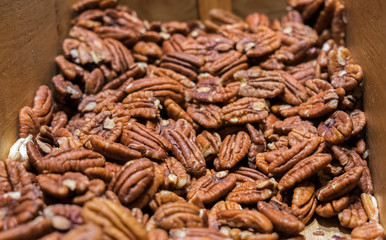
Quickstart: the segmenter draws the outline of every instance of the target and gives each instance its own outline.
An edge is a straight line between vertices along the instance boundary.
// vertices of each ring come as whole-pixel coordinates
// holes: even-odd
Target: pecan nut
[[[331,202],[322,203],[316,207],[316,213],[320,216],[325,218],[329,218],[337,215],[345,209],[348,208],[350,201],[349,202],[349,197],[350,196],[346,195],[336,200],[332,200]]]
[[[333,145],[343,144],[342,143],[350,138],[353,130],[353,123],[350,117],[347,113],[338,110],[333,113],[325,122],[320,123],[318,127],[318,131],[319,135],[323,137],[327,142]]]
[[[224,106],[221,110],[223,115],[223,119],[226,123],[233,124],[243,124],[256,122],[260,122],[268,116],[268,110],[267,112],[268,107],[266,102],[262,99],[249,97],[244,97],[228,105]]]
[[[353,229],[351,233],[351,237],[361,239],[374,239],[381,238],[381,239],[385,237],[384,230],[382,226],[377,222],[373,220],[366,223]]]
[[[206,105],[197,105],[193,104],[188,106],[186,111],[192,119],[200,125],[207,129],[217,129],[221,127],[223,125],[221,108],[216,105],[212,104]]]
[[[315,197],[315,187],[313,183],[306,181],[303,182],[299,184],[298,184],[296,188],[294,189],[291,208],[292,213],[301,221],[305,224],[311,219],[314,214],[315,210],[317,206],[317,201]]]
[[[355,198],[348,208],[339,213],[338,216],[340,223],[343,227],[349,228],[353,228],[357,227],[366,223],[368,219],[367,215],[359,198]]]
[[[218,222],[223,225],[239,228],[244,228],[246,229],[251,228],[259,232],[264,233],[269,233],[273,231],[273,226],[270,220],[263,214],[255,210],[246,210],[223,210],[218,213],[218,218],[219,216]]]
[[[274,195],[274,190],[278,184],[276,182],[273,178],[268,180],[257,180],[253,182],[246,182],[242,183],[237,186],[227,195],[226,200],[236,202],[242,204],[251,204],[256,203],[259,201],[266,200]]]

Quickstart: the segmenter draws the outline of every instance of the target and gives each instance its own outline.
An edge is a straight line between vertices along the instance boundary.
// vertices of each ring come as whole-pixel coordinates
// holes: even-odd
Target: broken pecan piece
[[[168,189],[172,188],[179,189],[183,188],[190,185],[190,176],[186,171],[186,170],[182,164],[174,158],[172,157],[167,157],[164,161],[160,166],[164,171],[165,176],[164,181],[162,184],[162,186]]]
[[[219,154],[217,159],[213,163],[217,170],[224,170],[233,168],[247,153],[251,144],[250,138],[248,134],[242,131],[241,131],[236,134],[228,135],[223,141],[220,146]]]
[[[208,160],[208,158],[217,156],[219,152],[220,147],[221,143],[221,138],[219,134],[215,132],[213,133],[208,132],[210,131],[205,130],[197,136],[196,141],[202,152],[205,159]]]

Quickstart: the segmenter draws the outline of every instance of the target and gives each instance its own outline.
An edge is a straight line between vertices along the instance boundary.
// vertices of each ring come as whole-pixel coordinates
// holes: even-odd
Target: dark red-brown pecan
[[[307,93],[310,97],[318,94],[321,92],[331,89],[333,89],[333,86],[328,82],[324,80],[320,79],[310,79],[305,82],[305,85]]]
[[[300,233],[305,227],[304,223],[300,222],[295,216],[285,211],[281,211],[280,209],[269,203],[264,202],[260,200],[257,204],[258,210],[264,214],[272,223],[276,231],[282,232],[289,235],[294,235]]]
[[[184,166],[187,172],[197,177],[204,175],[206,170],[206,163],[203,155],[199,148],[195,142],[184,135],[182,131],[170,129],[166,129],[162,132],[162,136],[166,138],[172,145],[172,152],[176,159],[180,161]]]
[[[213,163],[217,170],[224,170],[233,168],[240,160],[244,158],[250,148],[251,142],[250,138],[248,134],[242,131],[241,131],[236,134],[228,135],[222,142],[220,146],[219,154]]]
[[[325,186],[321,188],[316,192],[316,196],[318,200],[323,202],[332,200],[342,196],[349,192],[356,187],[362,174],[364,168],[362,166],[358,166],[353,168],[341,175],[333,179]]]
[[[105,167],[93,167],[89,168],[84,171],[85,175],[91,179],[101,179],[107,183],[109,183],[117,172],[121,169],[121,166],[117,164],[109,162],[105,162]]]
[[[174,71],[170,69],[157,67],[151,65],[146,69],[151,73],[147,74],[151,77],[153,76],[160,77],[168,77],[173,79],[177,81],[183,85],[184,87],[189,89],[194,87],[195,86],[195,82],[194,82],[185,76]]]
[[[338,146],[333,146],[332,149],[334,153],[334,154],[342,166],[344,166],[344,170],[347,171],[354,168],[358,166],[362,166],[363,167],[363,171],[361,176],[359,180],[358,186],[361,190],[362,192],[366,193],[373,194],[374,188],[371,176],[370,171],[365,160],[363,160],[359,154],[353,150],[350,150],[346,148]]]
[[[127,146],[119,143],[113,142],[107,140],[102,137],[94,135],[91,135],[88,139],[88,144],[87,142],[86,147],[96,152],[101,154],[107,158],[108,158],[121,163],[125,163],[129,160],[139,158],[145,154],[146,150],[144,146],[139,144],[131,144]]]
[[[154,214],[154,218],[155,220],[156,226],[163,229],[168,230],[176,228],[191,227],[203,227],[203,221],[200,215],[200,209],[197,207],[195,205],[180,201],[181,202],[172,202],[162,205],[158,208]]]
[[[333,145],[337,145],[343,143],[350,138],[353,130],[353,123],[349,115],[342,111],[338,110],[333,113],[326,121],[320,123],[318,127],[318,131],[319,135],[323,137],[325,141]]]
[[[130,52],[121,42],[111,38],[105,38],[103,41],[106,47],[109,51],[110,52],[112,61],[111,62],[111,69],[118,73],[123,73],[130,69],[134,64],[134,59],[131,54]]]
[[[358,109],[355,109],[349,114],[353,123],[353,126],[352,135],[356,135],[363,129],[366,124],[366,116],[364,112]]]
[[[170,128],[181,132],[182,133],[187,137],[194,142],[196,142],[196,132],[191,124],[184,119],[179,119],[175,122],[175,126]],[[169,121],[171,120],[173,119],[169,119]]]
[[[225,195],[235,186],[236,180],[235,176],[227,171],[222,171],[216,173],[204,176],[200,178],[192,184],[187,195],[187,200],[196,205],[203,204],[208,204],[216,201]]]
[[[133,50],[136,53],[152,58],[160,58],[162,55],[162,50],[157,44],[153,42],[149,42],[139,41],[134,45]]]
[[[40,127],[40,123],[38,118],[31,107],[25,106],[20,110],[19,115],[19,137],[22,138],[27,138],[30,134],[34,136],[36,136],[39,132]]]
[[[46,156],[42,156],[38,150],[33,142],[27,142],[27,151],[29,158],[29,163],[40,173],[64,173],[70,171],[78,172],[82,172],[86,169],[90,167],[103,167],[105,164],[105,158],[101,154],[82,148],[78,148],[58,150],[54,151]]]
[[[245,21],[248,25],[251,31],[254,32],[258,29],[259,26],[266,26],[266,27],[270,26],[270,20],[268,16],[264,14],[260,13],[251,13],[253,14],[249,14],[246,18]]]
[[[317,206],[317,201],[315,197],[315,185],[312,183],[308,181],[304,181],[304,182],[299,183],[293,192],[291,211],[297,218],[305,224],[311,219],[314,214],[315,210]]]
[[[93,223],[100,226],[103,230],[103,235],[112,239],[146,239],[147,233],[140,223],[134,218],[128,209],[119,204],[115,203],[111,200],[98,198],[94,198],[94,199],[86,203],[83,209],[83,216],[86,223]]]
[[[162,48],[164,53],[178,52],[182,52],[184,47],[185,43],[187,40],[182,34],[174,34],[171,36],[168,34],[163,33],[162,36],[164,39],[166,36],[166,40],[162,42]]]
[[[41,126],[42,125],[47,125],[51,122],[53,115],[53,99],[51,90],[45,85],[41,85],[38,89],[35,94],[34,100],[34,104],[32,109],[38,120]]]
[[[295,44],[300,41],[304,40],[310,45],[311,45],[315,44],[318,38],[318,36],[316,32],[310,27],[302,23],[296,22],[291,21],[283,24],[280,36],[284,44],[289,45]]]
[[[171,146],[170,142],[163,137],[155,133],[150,130],[145,126],[139,123],[133,122],[129,122],[124,125],[124,129],[122,135],[120,139],[122,143],[128,146],[133,145],[143,145],[146,150],[144,155],[149,158],[161,160],[166,158],[168,156],[167,151],[171,151]]]
[[[352,90],[358,86],[361,82],[363,77],[363,72],[362,68],[358,65],[354,64],[354,61],[349,50],[343,47],[339,47],[337,50],[333,50],[329,52],[328,57],[328,72],[331,80],[331,84],[336,88],[342,88],[348,91]]]
[[[351,202],[351,203],[348,208],[339,213],[338,216],[340,223],[343,227],[350,228],[354,228],[359,226],[362,225],[367,222],[368,218],[366,213],[361,202],[361,199],[357,197],[352,197]]]
[[[13,239],[17,240],[28,239],[37,239],[53,231],[53,220],[49,219],[42,218],[37,217],[34,221],[31,221],[27,223],[0,232],[0,239]]]
[[[166,204],[170,202],[175,202],[179,201],[186,202],[186,200],[173,192],[172,192],[165,190],[161,190],[160,192],[156,193],[152,200],[150,201],[149,206],[153,211],[154,212],[162,205]]]
[[[95,68],[91,73],[87,72],[85,72],[83,81],[85,82],[85,89],[84,91],[86,95],[98,93],[102,88],[104,86],[105,82],[103,74],[101,70],[97,68]]]
[[[128,95],[122,102],[123,103],[122,107],[128,111],[132,117],[150,119],[155,119],[157,116],[158,110],[161,106],[159,100],[154,97],[154,93],[151,91],[141,91],[139,92],[133,93]]]
[[[223,122],[222,119],[222,115],[221,108],[216,105],[212,104],[206,105],[202,104],[198,105],[194,104],[190,104],[187,108],[186,110],[190,117],[196,122],[207,129],[217,129],[222,126]]]
[[[284,71],[278,71],[282,76],[282,81],[285,86],[284,91],[281,96],[281,99],[285,102],[289,104],[295,105],[299,105],[307,100],[307,95],[305,87],[299,82],[290,74]]]
[[[120,201],[125,205],[129,204],[134,201],[142,194],[143,194],[147,187],[151,182],[154,176],[154,167],[152,162],[145,158],[140,159],[132,160],[126,163],[120,171],[118,171],[111,181],[109,185],[109,189],[116,193]]]
[[[141,91],[152,91],[154,95],[153,96],[159,99],[162,103],[165,99],[169,98],[173,100],[178,103],[184,102],[184,88],[182,84],[175,80],[170,78],[162,77],[152,77],[150,78],[146,78],[138,79],[134,81],[125,88],[125,92],[128,94]]]
[[[166,109],[168,116],[173,119],[177,121],[179,119],[184,119],[193,125],[194,124],[193,120],[187,112],[179,105],[171,99],[167,99],[164,101],[164,105]]]
[[[268,178],[266,175],[255,169],[250,168],[246,167],[240,167],[233,171],[233,175],[234,175],[236,179],[236,183],[250,182],[254,182],[257,180],[268,180]]]
[[[41,174],[37,176],[38,184],[43,193],[59,199],[64,199],[69,197],[73,195],[79,195],[84,193],[87,191],[89,183],[89,179],[81,173],[73,172],[67,172],[63,175],[57,174]]]
[[[61,74],[57,75],[52,78],[52,82],[54,89],[54,97],[57,102],[61,104],[76,104],[81,98],[83,94],[81,90],[78,85],[75,85],[69,81],[65,81],[65,80]]]
[[[263,214],[255,210],[246,210],[223,210],[218,212],[218,222],[223,225],[236,228],[247,229],[251,228],[261,233],[269,233],[273,231],[273,226],[270,220]]]
[[[189,28],[188,23],[184,22],[174,21],[169,21],[171,22],[167,22],[161,23],[161,24],[160,28],[162,33],[174,34],[176,33],[187,34],[189,30]]]
[[[268,107],[266,101],[263,99],[248,97],[244,97],[236,101],[225,106],[221,109],[223,116],[224,122],[231,124],[243,124],[257,122],[261,121],[268,116],[268,110],[267,112]]]
[[[71,230],[60,238],[62,240],[80,240],[84,239],[97,240],[102,240],[103,232],[101,228],[99,226],[92,223],[88,223],[80,226]]]
[[[180,189],[190,185],[190,176],[191,175],[187,174],[186,170],[182,164],[174,158],[172,157],[167,157],[164,161],[160,166],[164,171],[165,176],[164,179],[163,183],[161,184],[164,188],[171,189]]]
[[[334,111],[338,106],[339,101],[342,99],[345,94],[344,88],[338,88],[336,89],[332,89],[321,92],[314,96],[313,96],[299,106],[298,113],[301,117],[306,118],[317,118],[322,117]]]
[[[187,77],[192,80],[194,80],[197,78],[197,74],[199,71],[200,67],[204,65],[205,62],[203,58],[193,55],[185,53],[179,52],[170,52],[165,55],[161,58],[161,62],[160,66],[164,68],[170,69]]]
[[[376,221],[372,220],[364,224],[353,229],[351,233],[351,237],[357,239],[383,239],[385,236],[383,227]]]
[[[215,61],[210,64],[206,67],[205,71],[207,71],[214,76],[219,76],[224,81],[222,82],[226,82],[233,79],[233,74],[237,72],[238,71],[243,70],[248,68],[247,59],[247,57],[236,51],[233,50],[226,53],[219,58]]]
[[[305,158],[316,152],[321,152],[323,145],[323,139],[317,136],[314,136],[309,139],[305,139],[303,142],[296,145],[287,150],[276,150],[269,152],[265,155],[266,160],[270,163],[269,166],[269,173],[276,176],[283,174],[289,170],[299,162]]]
[[[268,54],[272,52],[280,47],[281,41],[279,34],[268,27],[264,26],[259,26],[254,29],[254,34],[248,34],[237,43],[236,49],[241,52],[245,52],[248,57],[260,57]]]
[[[311,177],[325,167],[331,162],[332,158],[330,154],[316,153],[304,159],[299,162],[288,171],[280,180],[278,186],[279,191],[283,191],[287,190],[291,188],[295,185]]]
[[[62,55],[60,55],[55,58],[55,61],[63,75],[68,79],[71,80],[75,80],[76,78],[80,78],[82,77],[84,73],[84,69],[78,65],[71,62],[65,59],[66,58]]]
[[[242,204],[253,204],[263,200],[267,200],[274,195],[274,190],[277,186],[277,182],[273,179],[258,180],[251,182],[248,181],[240,184],[237,186],[227,195],[226,200],[236,202]]]
[[[282,121],[280,120],[273,122],[272,126],[275,132],[281,134],[288,135],[291,131],[293,129],[299,126],[313,126],[313,125],[310,121],[306,121],[302,120],[299,116],[295,116],[286,118]]]
[[[223,210],[240,210],[242,209],[241,205],[235,202],[229,201],[219,201],[212,207],[209,213],[208,220],[208,227],[214,229],[219,230],[220,225],[217,220],[218,220],[218,213]]]
[[[309,139],[313,137],[313,136],[317,136],[318,134],[317,128],[311,125],[299,125],[295,127],[288,133],[288,143],[291,147],[302,142],[306,139]]]
[[[103,195],[105,192],[106,188],[106,184],[102,180],[98,179],[94,179],[90,181],[87,191],[82,195],[74,197],[73,202],[74,203],[79,205],[83,205],[86,202],[90,200],[95,197],[99,197]]]
[[[327,202],[319,204],[316,209],[316,213],[320,216],[326,218],[330,218],[334,216],[336,216],[345,209],[348,208],[350,201],[349,202],[350,199],[348,195],[347,195],[335,200],[330,201],[332,202]]]
[[[206,130],[205,130],[197,136],[196,141],[197,144],[201,150],[205,159],[207,160],[211,158],[216,156],[219,152],[220,147],[221,143],[221,138],[219,134],[215,132],[212,133]]]
[[[285,85],[283,82],[282,75],[276,72],[272,71],[265,71],[258,68],[251,68],[251,69],[239,71],[234,74],[235,80],[241,81],[238,95],[245,97],[270,98],[274,98],[280,94],[284,91]]]
[[[228,239],[227,235],[226,235],[216,230],[207,228],[189,227],[191,228],[186,228],[174,229],[170,230],[170,236],[172,239],[179,240],[204,240],[208,239],[217,240],[224,240]]]
[[[53,204],[55,205],[50,205],[45,208],[44,207],[43,214],[46,218],[51,219],[56,216],[61,216],[66,218],[70,221],[72,225],[79,225],[84,223],[84,220],[82,214],[82,207],[78,206],[79,205],[63,204]]]
[[[34,179],[33,174],[29,173],[22,165],[15,161],[6,160],[0,162],[0,183],[1,181],[0,190],[0,205],[2,216],[0,223],[0,229],[4,230],[12,228],[32,220],[36,217],[44,204],[41,198],[41,193],[36,186],[33,185]]]

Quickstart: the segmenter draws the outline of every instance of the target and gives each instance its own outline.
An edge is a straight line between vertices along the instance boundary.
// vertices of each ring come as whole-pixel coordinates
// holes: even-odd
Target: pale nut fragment
[[[356,187],[358,183],[363,171],[363,167],[362,166],[358,166],[358,167],[353,168],[348,171],[340,176],[336,177],[330,181],[327,185],[321,188],[316,192],[316,196],[318,200],[323,201],[329,201],[337,198],[344,195],[349,192]]]
[[[250,138],[248,134],[242,131],[241,131],[236,134],[228,135],[223,141],[220,146],[219,154],[213,163],[217,170],[224,170],[233,168],[247,153],[251,144]]]
[[[280,180],[278,186],[279,191],[284,191],[289,189],[299,183],[313,176],[319,171],[325,167],[331,162],[332,158],[330,154],[316,153],[304,159],[299,162],[286,173]]]
[[[358,109],[356,109],[349,113],[349,114],[353,123],[353,128],[352,135],[356,135],[363,129],[366,124],[366,116],[364,112]]]
[[[278,208],[275,208],[275,206],[269,203],[267,203],[263,201],[259,201],[257,204],[258,210],[264,214],[272,223],[276,231],[282,232],[289,235],[294,235],[298,234],[305,228],[305,224],[301,222],[293,215],[284,211],[282,211]]]
[[[26,147],[27,143],[32,140],[33,136],[31,135],[30,135],[25,138],[19,138],[11,147],[8,155],[8,159],[16,161],[21,161],[28,160],[27,148]]]
[[[272,178],[267,180],[257,180],[253,182],[246,182],[242,183],[237,186],[227,195],[226,200],[236,202],[240,204],[253,204],[259,201],[266,200],[272,197],[277,186],[277,182]]]
[[[235,185],[236,181],[234,174],[229,174],[228,171],[222,171],[213,174],[204,176],[200,178],[191,185],[188,193],[187,194],[187,200],[194,204],[207,204],[215,202],[223,196],[227,194]]]
[[[154,219],[157,226],[163,229],[168,230],[176,228],[191,227],[203,227],[203,221],[200,216],[200,212],[199,208],[192,204],[187,203],[180,201],[182,202],[170,202],[159,207],[154,214]]]

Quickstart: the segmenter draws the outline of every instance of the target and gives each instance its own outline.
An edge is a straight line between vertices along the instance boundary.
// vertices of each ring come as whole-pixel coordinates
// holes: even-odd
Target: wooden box
[[[32,104],[34,93],[40,84],[49,84],[51,78],[56,72],[54,58],[61,50],[61,43],[68,33],[71,18],[73,14],[70,7],[74,0],[0,0],[0,6],[0,122],[0,159],[5,159],[11,146],[17,138],[18,132],[18,112],[23,106]],[[364,89],[364,108],[368,118],[367,131],[367,142],[370,148],[370,158],[369,163],[375,185],[375,194],[379,204],[381,215],[381,223],[386,226],[386,162],[383,158],[386,154],[386,122],[383,118],[386,114],[386,66],[384,56],[386,59],[386,0],[346,0],[347,30],[347,44],[353,55],[356,62],[362,66],[365,74]],[[217,7],[230,10],[243,17],[253,12],[262,12],[267,14],[271,17],[277,17],[285,13],[286,0],[120,0],[120,4],[125,4],[136,10],[142,19],[167,21],[174,20],[187,20],[197,18],[206,19],[210,8]],[[320,226],[315,220],[306,231],[307,239],[328,239],[339,230],[331,222],[321,221]],[[321,228],[327,232],[324,236],[315,236],[311,233]]]

